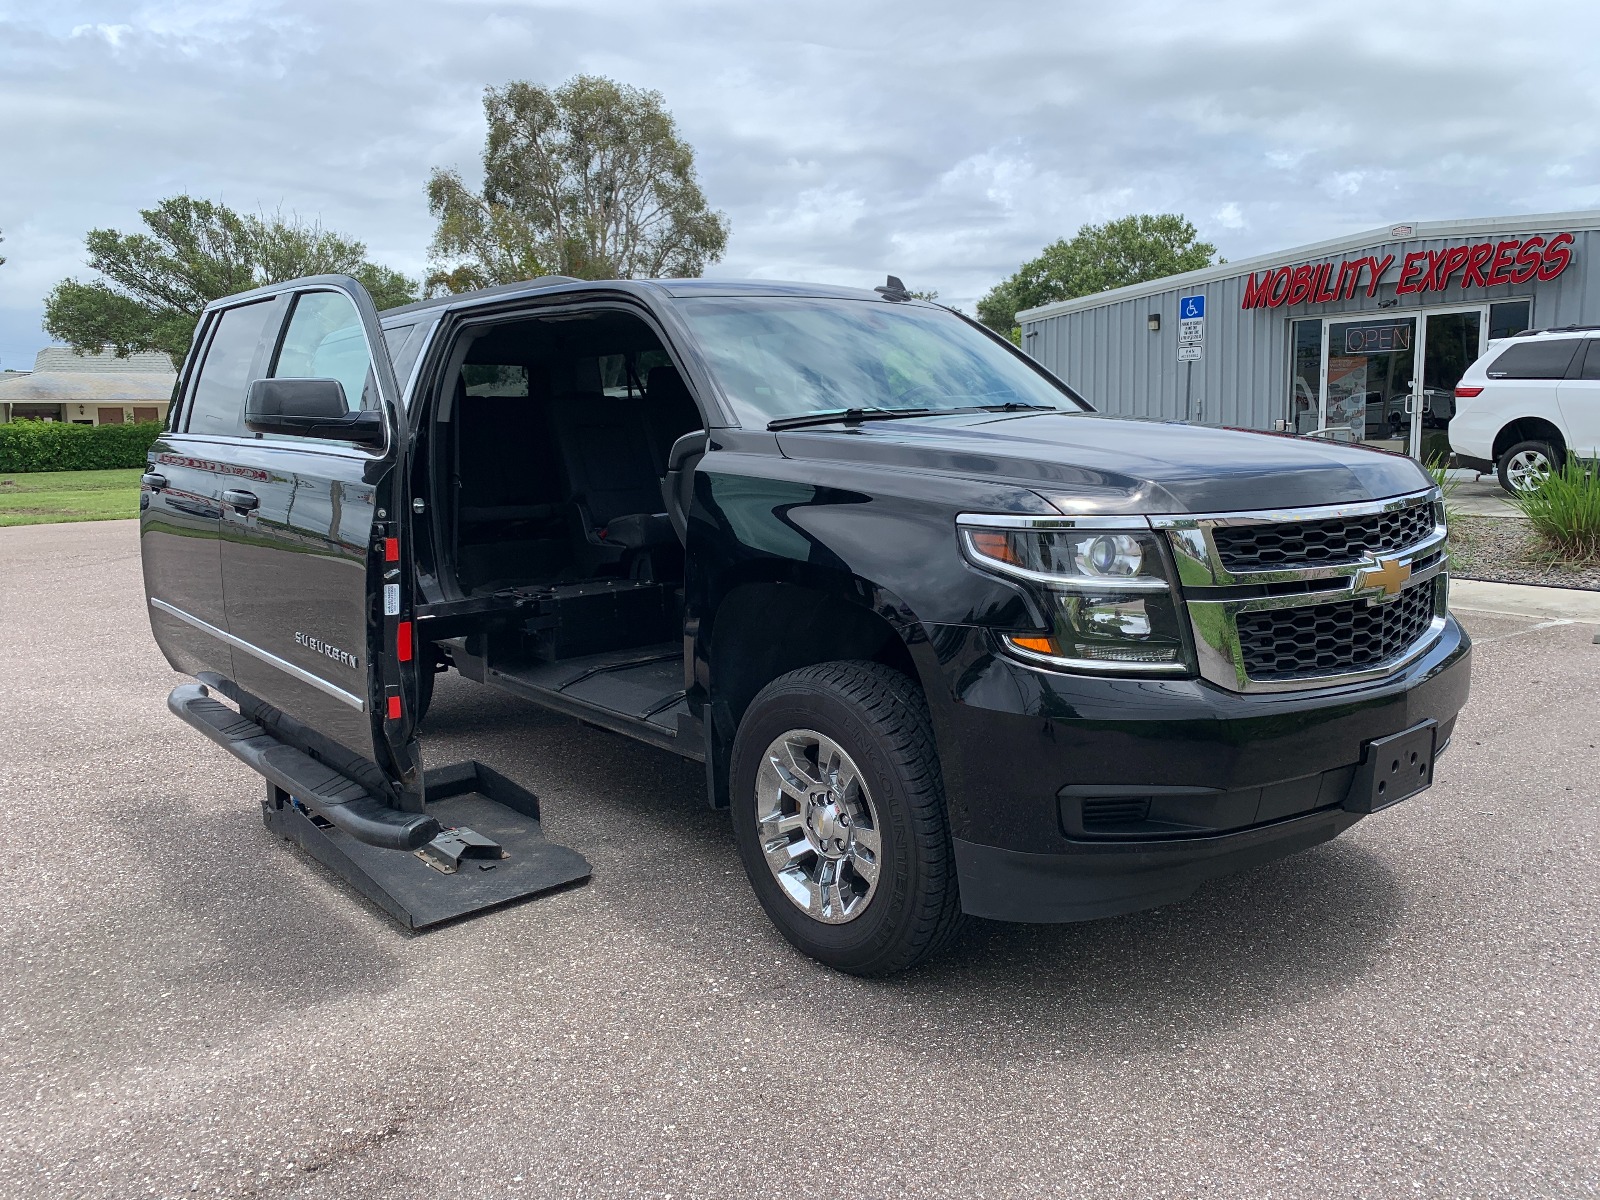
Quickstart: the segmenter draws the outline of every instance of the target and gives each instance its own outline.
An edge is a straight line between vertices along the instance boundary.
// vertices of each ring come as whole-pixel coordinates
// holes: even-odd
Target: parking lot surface
[[[1600,873],[1595,626],[1467,613],[1477,644],[1473,698],[1431,790],[1300,856],[1204,887],[1184,904],[1076,927],[974,926],[953,952],[917,972],[878,983],[838,976],[793,953],[764,919],[741,873],[726,816],[704,807],[700,766],[446,678],[426,729],[429,762],[481,758],[541,794],[547,835],[582,850],[595,866],[590,885],[424,934],[408,934],[261,824],[261,781],[166,713],[164,695],[177,682],[148,635],[131,522],[0,530],[0,790],[9,824],[0,877],[0,1196],[370,1196],[1134,1197],[1581,1196],[1600,1192]]]

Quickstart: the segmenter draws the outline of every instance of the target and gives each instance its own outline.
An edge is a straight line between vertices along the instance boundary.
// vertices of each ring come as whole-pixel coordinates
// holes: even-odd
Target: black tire
[[[926,702],[920,690],[901,673],[872,662],[832,662],[799,669],[771,682],[757,695],[743,716],[733,747],[730,776],[733,822],[740,855],[759,901],[779,931],[795,947],[828,966],[856,976],[881,976],[907,969],[946,946],[961,924],[961,911],[940,771]],[[773,741],[795,730],[814,731],[832,740],[849,755],[869,791],[878,822],[877,880],[860,913],[839,924],[828,924],[806,912],[784,891],[766,860],[757,826],[757,779]]]
[[[1548,471],[1559,470],[1562,462],[1559,451],[1549,442],[1537,438],[1516,443],[1500,455],[1496,467],[1498,479],[1503,489],[1513,495],[1520,495],[1523,491],[1514,482],[1521,463],[1528,461],[1530,457],[1542,457]]]

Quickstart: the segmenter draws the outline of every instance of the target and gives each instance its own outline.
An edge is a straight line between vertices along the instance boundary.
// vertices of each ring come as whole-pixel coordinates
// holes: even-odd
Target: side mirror
[[[385,425],[380,411],[348,411],[343,385],[336,379],[300,378],[256,379],[251,383],[246,402],[245,425],[251,432],[351,442],[367,446],[381,446],[385,439]]]

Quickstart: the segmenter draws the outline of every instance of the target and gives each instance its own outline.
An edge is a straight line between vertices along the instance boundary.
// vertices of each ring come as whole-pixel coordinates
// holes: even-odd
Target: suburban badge
[[[312,635],[297,630],[294,635],[295,642],[317,654],[327,657],[347,667],[359,669],[360,662],[357,656],[334,646]]]

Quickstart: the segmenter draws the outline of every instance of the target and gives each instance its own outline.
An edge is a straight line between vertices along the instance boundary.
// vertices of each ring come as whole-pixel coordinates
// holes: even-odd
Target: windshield
[[[950,312],[918,305],[829,298],[742,297],[686,299],[678,302],[723,389],[746,422],[763,425],[771,419],[847,409],[882,410],[928,409],[933,411],[1009,405],[1077,410],[1082,407],[1066,392],[1007,349]]]

